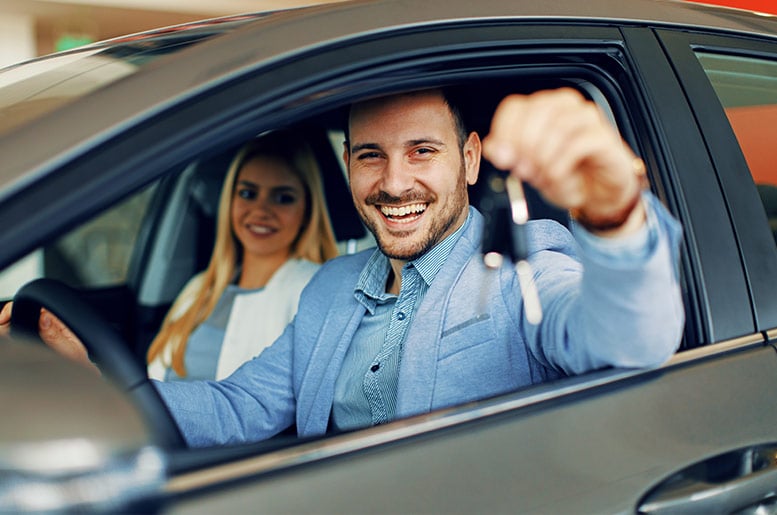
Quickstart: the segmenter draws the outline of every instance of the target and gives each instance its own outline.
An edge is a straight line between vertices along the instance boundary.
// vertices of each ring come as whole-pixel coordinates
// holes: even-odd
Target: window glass
[[[762,199],[775,238],[777,241],[777,168],[774,164],[777,160],[777,61],[759,58],[699,52],[697,55],[719,98],[738,140]]]
[[[155,186],[151,186],[77,228],[0,273],[0,298],[8,299],[25,283],[40,277],[57,279],[73,287],[105,287],[121,284],[126,281],[130,261],[143,219],[149,206]]]
[[[130,261],[141,224],[151,199],[153,186],[132,197],[72,231],[43,249],[43,270],[46,277],[57,279],[75,287],[99,287],[116,285],[125,282]]]

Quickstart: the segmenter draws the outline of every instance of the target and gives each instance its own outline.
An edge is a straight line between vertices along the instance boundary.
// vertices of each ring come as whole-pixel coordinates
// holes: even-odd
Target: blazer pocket
[[[454,354],[490,341],[494,339],[496,333],[493,321],[489,313],[483,313],[467,320],[453,325],[443,330],[440,342],[440,350],[439,359],[442,360]]]

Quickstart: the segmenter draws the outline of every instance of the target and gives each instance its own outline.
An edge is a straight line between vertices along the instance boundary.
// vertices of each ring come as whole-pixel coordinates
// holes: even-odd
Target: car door
[[[497,22],[471,22],[389,32],[359,41],[339,41],[335,49],[321,48],[274,68],[276,76],[285,75],[289,83],[320,77],[321,87],[309,90],[308,113],[314,113],[322,103],[338,104],[363,95],[441,83],[487,81],[521,89],[521,84],[576,84],[608,107],[625,138],[647,161],[653,190],[684,224],[685,236],[681,266],[688,321],[682,352],[663,368],[644,371],[609,370],[547,384],[505,396],[266,454],[209,470],[182,470],[170,483],[170,491],[177,496],[173,511],[239,511],[258,507],[267,512],[351,512],[360,507],[369,512],[483,512],[607,513],[653,509],[663,498],[678,498],[671,485],[679,484],[704,497],[710,486],[747,476],[752,448],[777,439],[777,415],[766,409],[777,383],[777,357],[763,334],[765,292],[752,286],[751,251],[773,258],[776,250],[739,234],[740,225],[766,223],[764,212],[732,204],[756,199],[754,187],[730,190],[718,168],[713,143],[723,152],[738,152],[733,138],[713,139],[699,119],[694,95],[674,66],[675,52],[691,53],[689,41],[683,49],[668,48],[662,34],[647,27],[552,23],[513,23],[504,19]],[[287,101],[292,108],[273,113],[279,119],[302,116],[305,104]],[[773,277],[773,265],[762,259],[762,274]],[[752,230],[756,239],[771,236],[765,228]],[[738,507],[760,502],[757,494]],[[679,496],[678,506],[695,499]]]

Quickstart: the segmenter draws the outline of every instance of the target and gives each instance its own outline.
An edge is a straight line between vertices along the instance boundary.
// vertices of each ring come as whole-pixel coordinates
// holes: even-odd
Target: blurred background
[[[340,0],[0,0],[0,67],[37,56],[68,49],[87,43],[138,32],[153,28],[174,25],[200,19],[244,13],[327,3]],[[777,0],[686,0],[745,8],[777,14]]]
[[[84,44],[154,28],[173,25],[201,19],[251,12],[279,9],[334,2],[338,0],[0,0],[0,67],[33,57],[71,48]]]

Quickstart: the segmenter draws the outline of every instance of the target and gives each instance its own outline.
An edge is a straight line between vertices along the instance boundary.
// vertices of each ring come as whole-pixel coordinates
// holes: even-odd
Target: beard
[[[468,205],[467,186],[463,162],[457,178],[457,184],[451,196],[440,203],[435,195],[414,190],[408,191],[398,198],[383,191],[377,192],[367,197],[364,202],[357,205],[357,209],[362,220],[373,235],[381,252],[389,258],[405,261],[412,261],[423,255],[445,238]],[[432,216],[429,227],[405,231],[388,231],[383,224],[367,214],[375,204],[390,206],[415,203],[417,202],[428,203],[427,211],[434,206],[440,205],[440,212],[434,214],[425,212],[423,216]]]

